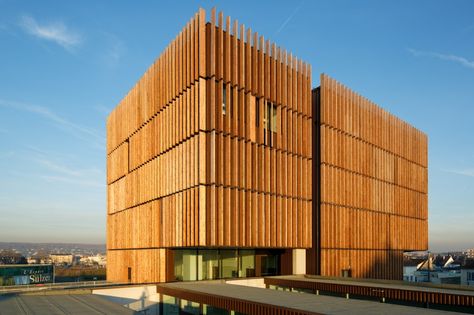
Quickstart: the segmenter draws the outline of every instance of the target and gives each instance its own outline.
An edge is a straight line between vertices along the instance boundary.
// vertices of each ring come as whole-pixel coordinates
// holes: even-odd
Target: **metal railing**
[[[129,284],[127,283],[108,282],[105,280],[94,281],[85,281],[71,282],[55,283],[33,284],[20,285],[6,286],[0,286],[0,294],[17,293],[31,292],[38,291],[58,289],[81,289],[101,287],[119,286]]]

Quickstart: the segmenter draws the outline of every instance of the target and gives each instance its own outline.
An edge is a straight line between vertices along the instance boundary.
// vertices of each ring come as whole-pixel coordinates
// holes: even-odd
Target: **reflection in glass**
[[[280,253],[277,251],[266,250],[244,249],[177,249],[173,250],[174,256],[174,276],[173,280],[184,281],[209,280],[227,278],[242,278],[260,276],[277,275],[279,272]]]
[[[199,250],[199,259],[198,257],[199,265],[199,269],[200,271],[199,276],[199,280],[211,280],[219,278],[219,258],[217,250]]]
[[[182,281],[192,281],[197,280],[197,250],[178,250],[174,252],[174,268],[175,280]]]
[[[163,299],[161,302],[163,305],[163,313],[166,314],[179,314],[179,306],[175,297],[166,295],[163,295]]]
[[[220,252],[221,264],[221,278],[237,278],[238,276],[238,261],[237,250],[221,250]]]
[[[240,260],[239,273],[239,277],[254,277],[255,275],[255,250],[240,250],[239,252]]]

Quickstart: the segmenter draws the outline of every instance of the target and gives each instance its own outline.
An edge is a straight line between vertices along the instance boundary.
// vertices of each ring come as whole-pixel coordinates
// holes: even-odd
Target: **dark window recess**
[[[129,267],[128,268],[127,272],[128,270],[128,274],[127,278],[129,282],[130,281],[132,280],[132,269],[133,268]]]

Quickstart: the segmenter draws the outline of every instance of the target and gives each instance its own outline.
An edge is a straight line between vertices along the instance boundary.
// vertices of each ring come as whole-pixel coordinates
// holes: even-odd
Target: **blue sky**
[[[429,208],[430,248],[436,250],[474,248],[474,77],[474,1],[258,1],[254,3],[243,1],[182,1],[159,3],[155,1],[0,1],[0,241],[76,242],[105,243],[105,118],[200,6],[208,10],[214,6],[312,64],[314,87],[319,83],[318,73],[325,72],[427,133],[429,137]]]

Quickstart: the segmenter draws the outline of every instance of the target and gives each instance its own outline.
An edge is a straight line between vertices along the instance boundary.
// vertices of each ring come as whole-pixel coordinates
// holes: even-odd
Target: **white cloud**
[[[104,187],[105,183],[105,175],[102,170],[95,168],[83,168],[71,165],[77,163],[77,161],[61,154],[50,152],[40,149],[34,147],[30,147],[25,155],[30,160],[40,165],[44,170],[45,174],[40,175],[41,178],[49,182],[57,182],[62,183],[96,187]]]
[[[78,46],[82,43],[82,38],[79,34],[74,32],[70,30],[61,22],[56,22],[49,24],[45,24],[41,25],[31,16],[26,15],[21,17],[20,22],[21,27],[28,33],[38,38],[54,42],[68,50]]]
[[[94,181],[92,180],[79,178],[62,176],[56,176],[44,175],[40,177],[42,178],[48,182],[53,182],[69,184],[85,186],[100,188],[105,188],[106,184],[104,179],[104,181]]]
[[[287,25],[294,17],[296,14],[300,9],[303,6],[304,2],[303,0],[295,9],[287,18],[280,26],[276,32],[275,32],[274,36],[278,35]]]
[[[474,169],[470,169],[452,170],[453,169],[449,170],[443,169],[444,172],[446,172],[454,174],[466,176],[470,177],[474,177]]]
[[[421,51],[409,48],[408,51],[409,52],[413,55],[417,57],[431,57],[436,58],[441,60],[452,61],[457,63],[465,67],[472,69],[474,69],[474,61],[468,60],[467,58],[455,55],[449,54],[443,54],[435,52],[427,51]]]
[[[78,138],[85,141],[90,142],[101,148],[105,146],[105,136],[100,134],[99,132],[93,129],[70,121],[64,118],[45,107],[37,105],[26,104],[22,103],[4,100],[0,99],[0,106],[2,106],[32,113],[40,116],[51,122],[58,127],[68,132]]]

